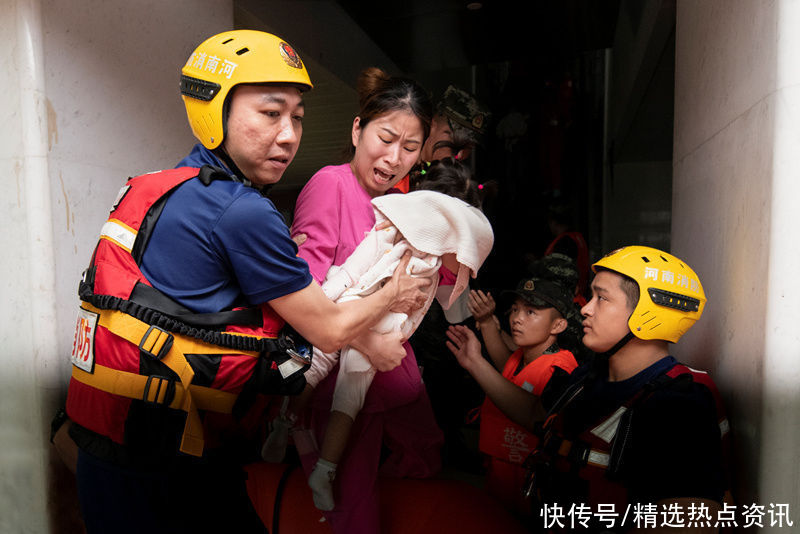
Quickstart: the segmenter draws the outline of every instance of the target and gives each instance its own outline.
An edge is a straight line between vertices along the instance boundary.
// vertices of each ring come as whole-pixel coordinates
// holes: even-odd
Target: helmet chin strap
[[[246,186],[251,187],[259,191],[265,197],[273,185],[271,184],[262,186],[258,186],[245,177],[241,169],[237,166],[221,145],[212,151],[218,158],[224,162],[232,174],[231,179],[234,181],[242,183]]]
[[[630,330],[626,335],[611,348],[609,350],[602,353],[597,353],[590,371],[587,376],[587,380],[591,381],[606,375],[608,371],[608,360],[634,337],[633,333]]]
[[[604,357],[609,358],[617,352],[631,340],[634,336],[633,332],[629,331],[625,336],[610,349],[602,354]]]

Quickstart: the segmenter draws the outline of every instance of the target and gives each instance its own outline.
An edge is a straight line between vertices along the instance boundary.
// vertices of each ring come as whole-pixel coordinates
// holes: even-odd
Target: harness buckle
[[[575,440],[567,455],[567,459],[570,463],[582,468],[588,461],[589,455],[591,448],[588,444],[579,440]]]
[[[175,380],[164,376],[156,375],[149,375],[144,387],[141,400],[147,404],[160,405],[167,405],[171,404],[175,396]]]
[[[289,356],[294,361],[303,366],[307,366],[311,364],[312,356],[312,347],[301,335],[286,325],[283,329],[276,340],[277,352],[282,352]]]
[[[311,354],[307,347],[302,346],[300,347],[287,349],[286,352],[291,358],[291,359],[296,361],[302,365],[310,365],[312,361]]]
[[[173,335],[170,333],[154,325],[151,325],[139,343],[139,348],[140,352],[156,360],[162,360],[169,352],[173,343]],[[151,340],[151,334],[156,334],[154,335]]]

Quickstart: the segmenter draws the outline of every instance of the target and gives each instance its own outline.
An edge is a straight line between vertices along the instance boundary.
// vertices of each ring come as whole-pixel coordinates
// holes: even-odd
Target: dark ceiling
[[[424,69],[424,62],[420,64],[420,51],[409,45],[410,41],[419,41],[420,33],[426,33],[434,47],[442,46],[441,40],[447,41],[456,61],[464,62],[462,66],[522,60],[546,66],[553,62],[560,62],[580,52],[612,47],[620,0],[559,0],[516,2],[504,0],[485,0],[478,9],[469,9],[468,5],[477,3],[464,0],[387,0],[381,1],[337,0],[339,4],[398,66],[406,72],[417,72]]]

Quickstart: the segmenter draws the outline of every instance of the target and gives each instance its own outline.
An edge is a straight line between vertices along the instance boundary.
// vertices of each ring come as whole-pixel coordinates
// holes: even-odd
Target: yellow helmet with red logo
[[[639,246],[628,246],[611,252],[591,267],[596,272],[600,268],[620,273],[636,281],[639,287],[639,300],[628,321],[632,334],[641,339],[650,340],[654,339],[677,342],[701,316],[706,302],[704,291],[697,275],[685,262],[670,254],[651,247]]]
[[[235,30],[218,34],[206,40],[195,49],[182,69],[181,82],[181,92],[190,125],[194,134],[207,149],[214,149],[222,143],[225,133],[225,102],[233,87],[240,84],[251,84],[268,83],[296,85],[302,91],[313,88],[305,66],[294,49],[279,37],[265,32],[250,30]]]

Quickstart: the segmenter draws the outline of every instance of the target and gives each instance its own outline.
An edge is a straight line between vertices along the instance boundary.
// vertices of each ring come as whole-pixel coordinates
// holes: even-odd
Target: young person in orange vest
[[[531,263],[528,267],[526,277],[531,278],[544,278],[556,280],[563,286],[577,290],[579,275],[575,260],[561,253],[551,253]],[[478,289],[469,291],[467,307],[475,321],[476,327],[481,331],[486,328],[497,330],[501,328],[499,320],[496,315],[496,303],[491,292]],[[559,345],[571,351],[580,365],[590,357],[590,351],[581,343],[582,333],[580,310],[585,301],[579,305],[575,297],[566,317],[568,325],[566,330],[558,336]],[[512,352],[518,348],[505,330],[500,330],[500,337],[508,349]]]
[[[531,431],[510,420],[500,409],[514,393],[540,395],[553,374],[559,368],[565,375],[570,373],[579,365],[571,351],[559,347],[558,337],[568,326],[567,319],[572,302],[572,290],[557,279],[529,278],[521,280],[516,289],[508,292],[515,298],[509,312],[509,323],[512,339],[519,348],[512,353],[501,337],[499,326],[491,313],[482,321],[477,322],[491,360],[487,361],[481,354],[481,346],[475,334],[466,326],[451,326],[448,330],[448,347],[456,357],[460,365],[472,375],[488,395],[481,409],[480,437],[479,448],[487,457],[486,489],[513,511],[523,515],[530,515],[529,505],[522,494],[526,473],[523,462],[536,446],[537,438]]]

